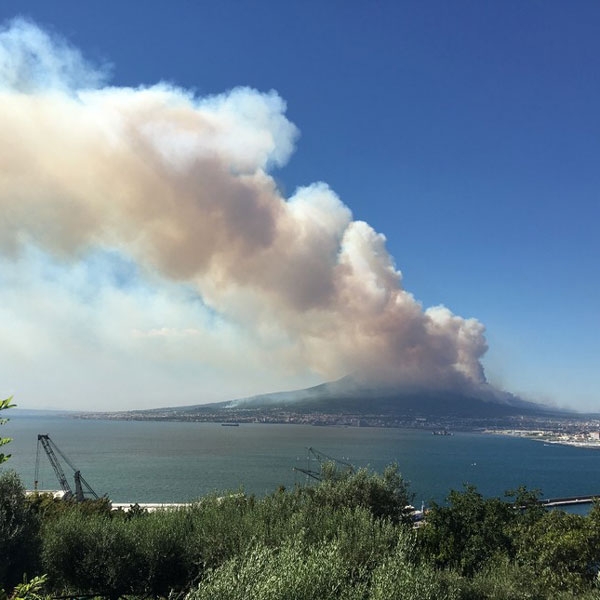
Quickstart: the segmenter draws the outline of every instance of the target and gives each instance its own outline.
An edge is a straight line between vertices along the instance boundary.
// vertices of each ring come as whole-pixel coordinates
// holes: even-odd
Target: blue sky
[[[462,318],[475,318],[485,325],[489,348],[483,360],[488,380],[502,388],[538,400],[587,409],[598,409],[600,378],[599,190],[600,106],[600,6],[594,2],[313,2],[65,2],[4,1],[0,9],[1,21],[22,15],[77,47],[88,61],[109,68],[109,84],[118,87],[150,86],[162,80],[205,97],[245,85],[265,93],[274,89],[287,104],[286,116],[300,131],[294,154],[284,166],[270,171],[285,196],[316,181],[326,182],[358,220],[363,220],[387,237],[387,247],[403,277],[403,286],[427,307],[443,304]],[[319,381],[314,372],[262,384],[282,388]],[[39,391],[33,385],[22,391],[26,403],[42,405]],[[178,363],[164,377],[184,378],[187,366]],[[11,381],[6,390],[19,398],[19,386]],[[51,405],[61,405],[59,392],[53,392]],[[135,269],[123,258],[124,270]],[[260,392],[260,382],[247,389]]]

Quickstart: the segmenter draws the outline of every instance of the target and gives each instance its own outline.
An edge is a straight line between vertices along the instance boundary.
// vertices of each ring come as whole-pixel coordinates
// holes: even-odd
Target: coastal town
[[[556,444],[573,446],[585,448],[593,448],[600,449],[600,422],[596,420],[579,423],[568,431],[553,429],[492,429],[486,430],[486,432],[530,439],[548,444]]]
[[[87,419],[155,421],[176,421],[221,423],[227,425],[261,423],[345,427],[383,427],[431,430],[437,432],[469,431],[526,438],[549,444],[559,444],[600,449],[600,415],[508,415],[499,417],[485,416],[475,417],[422,414],[399,414],[328,412],[308,412],[284,408],[259,407],[253,408],[239,407],[235,408],[211,407],[206,405],[201,407],[168,408],[143,411],[126,411],[115,413],[82,413],[77,417]]]

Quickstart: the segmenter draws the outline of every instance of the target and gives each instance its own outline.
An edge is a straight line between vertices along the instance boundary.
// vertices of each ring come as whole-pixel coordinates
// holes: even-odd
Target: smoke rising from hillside
[[[309,185],[284,198],[269,172],[290,160],[298,132],[285,115],[285,102],[274,92],[263,93],[244,87],[204,99],[166,83],[141,88],[117,88],[102,84],[105,75],[87,64],[77,51],[29,23],[15,20],[0,35],[0,127],[4,143],[0,147],[0,244],[5,278],[35,294],[46,294],[30,256],[65,268],[51,279],[53,292],[83,312],[78,325],[101,345],[159,361],[159,352],[147,350],[156,338],[173,338],[186,349],[186,360],[203,366],[218,362],[236,376],[238,366],[255,361],[286,374],[311,374],[324,380],[353,372],[362,378],[436,387],[463,387],[485,383],[480,360],[487,347],[479,321],[458,317],[442,306],[425,310],[402,286],[402,279],[385,247],[385,238],[364,222],[354,221],[350,210],[324,182]],[[119,286],[105,278],[100,289],[91,259],[97,253],[109,253],[111,264],[128,265],[136,308],[127,309],[127,272]],[[154,306],[150,318],[140,318],[140,299],[156,294],[159,288],[163,311]],[[172,307],[179,306],[188,316],[184,323]],[[75,276],[78,263],[86,265],[85,276]],[[84,298],[80,287],[91,286],[95,291]],[[20,299],[4,308],[18,313]],[[156,291],[140,290],[140,279]]]

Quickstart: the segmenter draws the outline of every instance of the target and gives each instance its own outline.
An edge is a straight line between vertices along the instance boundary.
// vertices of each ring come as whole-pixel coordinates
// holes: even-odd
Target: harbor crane
[[[40,446],[44,450],[53,469],[57,477],[60,486],[64,494],[63,499],[74,499],[78,502],[84,501],[86,493],[94,499],[99,499],[96,493],[82,476],[81,473],[51,439],[48,434],[38,434],[38,440],[36,456],[34,490],[38,491],[40,452]],[[75,492],[67,479],[61,464],[58,459],[56,454],[60,455],[66,464],[73,470],[74,476]]]
[[[352,464],[328,455],[312,447],[307,447],[307,468],[295,467],[292,470],[302,473],[315,480],[322,481],[323,477],[323,465],[327,463],[332,463],[343,468],[347,472],[353,473],[356,470]],[[310,464],[311,459],[317,461],[319,465],[319,470],[311,469]]]

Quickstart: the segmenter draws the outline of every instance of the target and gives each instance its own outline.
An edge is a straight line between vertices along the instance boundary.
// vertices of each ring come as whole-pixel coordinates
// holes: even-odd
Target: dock
[[[582,496],[570,497],[554,498],[542,500],[540,502],[543,506],[548,508],[565,506],[590,504],[594,502],[595,500],[600,499],[600,495],[596,495],[592,496]]]
[[[134,505],[149,512],[153,512],[163,510],[174,510],[191,506],[191,503],[111,503],[112,510],[122,510],[127,513]]]

